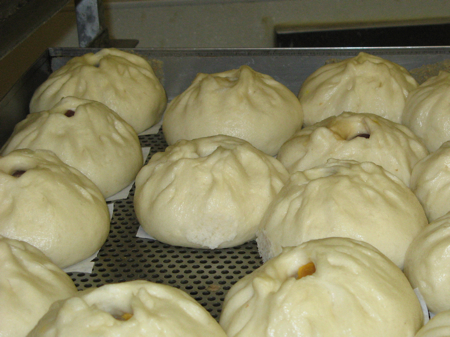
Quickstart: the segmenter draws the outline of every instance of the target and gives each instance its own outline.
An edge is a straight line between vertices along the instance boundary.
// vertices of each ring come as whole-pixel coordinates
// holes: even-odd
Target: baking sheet
[[[133,207],[134,185],[125,199],[115,200],[109,237],[95,259],[92,272],[68,272],[79,290],[100,286],[104,284],[140,279],[167,284],[185,291],[200,303],[217,319],[226,293],[234,283],[257,268],[262,264],[254,240],[234,248],[213,250],[176,247],[161,243],[155,240],[137,237],[139,226]],[[303,81],[316,69],[328,62],[354,56],[363,51],[386,58],[403,66],[413,72],[414,76],[421,82],[441,69],[447,69],[450,57],[450,49],[446,47],[426,48],[369,48],[357,49],[349,48],[305,49],[255,49],[189,50],[134,49],[129,51],[137,53],[149,59],[166,90],[169,101],[184,91],[199,72],[214,73],[236,68],[245,64],[260,72],[270,75],[297,94]],[[63,65],[73,57],[98,50],[74,48],[50,49],[39,58],[35,64],[0,102],[0,145],[4,143],[11,133],[15,124],[28,114],[28,103],[34,90],[48,77],[50,73]],[[150,131],[142,133],[139,137],[142,147],[151,147],[147,160],[156,152],[163,151],[167,147],[162,130],[159,124]]]

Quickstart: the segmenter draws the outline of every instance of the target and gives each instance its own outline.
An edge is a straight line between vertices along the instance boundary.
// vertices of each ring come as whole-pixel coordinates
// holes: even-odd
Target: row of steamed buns
[[[356,57],[320,68],[304,82],[298,98],[280,83],[247,67],[211,75],[199,74],[189,88],[170,103],[164,115],[163,130],[170,147],[163,153],[157,153],[141,171],[142,157],[136,132],[143,131],[159,120],[166,104],[164,91],[145,60],[134,61],[138,56],[114,50],[105,50],[73,59],[55,73],[35,92],[30,107],[33,113],[16,127],[13,135],[2,150],[3,160],[16,148],[50,149],[61,158],[72,151],[73,164],[88,156],[89,163],[108,162],[103,168],[92,168],[107,181],[103,185],[82,169],[88,164],[77,167],[99,187],[103,196],[111,195],[136,178],[135,208],[138,219],[145,230],[158,240],[175,245],[210,248],[234,246],[257,237],[258,246],[265,262],[281,253],[282,248],[332,236],[347,237],[367,242],[383,253],[399,267],[408,271],[408,248],[413,240],[429,228],[428,223],[449,211],[439,197],[446,188],[446,177],[430,182],[429,176],[444,170],[437,162],[446,160],[445,146],[428,156],[434,150],[423,135],[406,122],[411,114],[420,126],[436,124],[445,130],[445,111],[439,111],[438,117],[433,117],[435,109],[411,113],[405,106],[431,106],[422,102],[412,104],[415,91],[431,92],[427,81],[420,87],[404,68],[374,56],[362,53]],[[19,167],[13,163],[5,170],[10,181],[17,182],[33,167]],[[110,225],[103,220],[96,223],[103,233],[93,246],[101,246]],[[412,264],[430,264],[421,253],[410,259]],[[45,192],[38,188],[44,194],[55,194],[55,210],[60,198],[56,186]],[[434,260],[432,267],[443,273],[446,267],[443,255],[439,264]],[[70,225],[64,231],[71,236],[86,238]],[[421,131],[435,140],[441,136],[426,129]],[[132,176],[108,191],[115,182],[127,174]],[[120,108],[124,98],[129,98],[133,107]],[[421,271],[419,276],[438,280],[438,276]],[[62,249],[73,255],[73,248],[68,242]],[[439,101],[439,94],[430,94],[431,100]],[[416,134],[398,123],[403,120]],[[71,212],[71,217],[79,211],[67,205]],[[136,63],[146,69],[137,71]],[[85,243],[74,249],[85,249]],[[435,91],[443,91],[443,83]],[[442,298],[434,290],[432,296]],[[100,212],[89,210],[88,215]],[[64,147],[59,153],[53,149]],[[24,155],[34,157],[29,151]]]

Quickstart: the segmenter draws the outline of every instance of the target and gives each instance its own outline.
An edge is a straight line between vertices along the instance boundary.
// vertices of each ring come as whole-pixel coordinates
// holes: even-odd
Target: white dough
[[[441,70],[438,75],[430,78],[419,86],[418,88],[411,92],[407,99],[402,119],[402,123],[409,127],[414,133],[421,137],[430,151],[435,151],[445,142],[450,140],[450,73]]]
[[[37,112],[49,110],[59,102],[63,97],[72,96],[101,102],[117,113],[139,133],[154,125],[159,121],[166,106],[167,100],[165,92],[148,61],[141,56],[116,49],[115,48],[103,49],[95,54],[89,53],[69,60],[66,65],[53,72],[50,76],[35,92],[30,103],[30,112]]]
[[[236,246],[254,238],[256,230],[268,205],[284,184],[288,177],[286,169],[274,158],[258,150],[245,141],[237,138],[226,136],[214,136],[189,141],[183,140],[154,155],[149,162],[139,173],[136,179],[136,189],[134,199],[135,209],[138,220],[145,231],[157,240],[174,245],[200,248],[220,248]]]
[[[260,150],[271,155],[275,155],[282,144],[302,126],[303,118],[302,108],[298,99],[289,89],[269,76],[255,71],[246,65],[239,68],[215,74],[198,74],[190,86],[182,93],[173,99],[169,104],[164,115],[163,124],[164,136],[170,146],[180,139],[192,139],[222,134],[244,139]]]
[[[328,159],[332,158],[346,160],[353,160],[361,162],[370,161],[382,167],[399,178],[409,187],[411,170],[417,162],[428,154],[428,150],[418,137],[405,126],[391,121],[374,114],[345,112],[337,116],[333,116],[299,131],[281,147],[277,157],[285,166],[289,172],[301,171],[325,164]]]
[[[98,186],[105,198],[113,195],[132,183],[143,164],[142,151],[138,137],[134,129],[113,111],[101,103],[72,97],[65,97],[50,110],[29,114],[26,119],[17,124],[12,135],[2,149],[1,154],[5,155],[16,149],[28,148],[34,150],[43,149],[52,151],[65,163],[79,170]],[[66,116],[66,112],[75,114],[71,117]]]
[[[105,285],[99,288],[91,289],[80,292],[75,296],[64,301],[56,302],[29,335],[29,337],[73,337],[77,336],[90,337],[102,336],[107,337],[176,337],[180,336],[191,337],[226,337],[222,328],[204,308],[187,294],[181,290],[165,285],[153,283],[146,281],[132,281],[123,283]],[[128,320],[119,320],[123,314],[132,314]]]
[[[429,310],[435,314],[446,310],[450,310],[450,213],[449,213],[435,220],[422,230],[416,238],[412,242],[407,252],[405,260],[405,273],[413,287],[419,289],[426,303]]]
[[[251,274],[241,279],[230,289],[225,298],[220,323],[229,337],[278,337],[291,336],[314,337],[318,336],[349,337],[412,337],[423,324],[423,314],[418,300],[402,271],[371,245],[345,238],[329,238],[307,242],[299,246],[284,249],[282,254],[272,259]],[[298,279],[297,274],[299,268],[310,262],[315,264],[315,273]]]
[[[381,167],[370,162],[339,161],[330,159],[325,165],[312,169],[292,174],[290,179],[268,208],[264,217],[257,235],[258,248],[265,261],[279,254],[283,247],[295,246],[310,240],[331,237],[347,237],[370,243],[402,269],[406,251],[410,243],[428,222],[424,211],[416,197],[406,185]]]
[[[77,290],[73,282],[67,274],[53,263],[41,251],[25,242],[0,237],[0,337],[25,337],[37,323],[40,318],[45,314],[53,302],[69,297],[75,294]]]
[[[298,96],[304,110],[304,125],[309,126],[329,117],[338,115],[345,111],[373,113],[400,124],[407,95],[419,85],[404,67],[380,57],[361,52],[355,57],[346,59],[342,61],[325,65],[321,67],[308,77],[302,85]]]
[[[0,226],[0,235],[13,239],[25,241],[41,250],[57,265],[62,268],[69,266],[90,256],[102,246],[108,235],[110,226],[109,213],[105,200],[97,187],[79,171],[63,163],[50,151],[39,150],[35,151],[25,149],[14,151],[0,159]]]
[[[450,309],[439,313],[435,316],[424,326],[419,330],[415,337],[450,337]]]
[[[420,161],[414,166],[411,177],[410,187],[422,204],[425,211],[430,222],[444,215],[450,211],[450,205],[448,201],[450,197],[450,141],[442,144],[440,148]]]

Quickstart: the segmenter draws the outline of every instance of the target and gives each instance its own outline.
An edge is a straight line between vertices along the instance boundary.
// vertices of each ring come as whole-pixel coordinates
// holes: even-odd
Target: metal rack
[[[41,26],[68,4],[70,0],[15,0],[0,5],[0,60],[37,30]],[[105,21],[102,0],[74,0],[77,20],[77,25],[79,44],[80,47],[110,47],[133,48],[138,44],[139,40],[110,40]]]

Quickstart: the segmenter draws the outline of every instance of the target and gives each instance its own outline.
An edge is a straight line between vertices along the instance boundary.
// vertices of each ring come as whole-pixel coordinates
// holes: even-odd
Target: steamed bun
[[[91,256],[103,245],[109,233],[110,225],[109,213],[105,200],[100,191],[90,180],[77,170],[65,164],[49,151],[39,150],[35,151],[25,149],[13,151],[0,159],[0,226],[0,235],[13,239],[24,241],[38,248],[61,268],[69,266]]]
[[[450,206],[448,202],[450,195],[450,141],[442,144],[440,148],[417,163],[412,170],[410,187],[421,203],[425,211],[430,222],[444,215],[450,211]]]
[[[122,283],[105,285],[101,287],[82,291],[67,300],[56,302],[30,333],[28,337],[73,337],[77,336],[90,337],[102,336],[107,337],[145,337],[149,336],[160,337],[226,337],[224,331],[209,313],[197,302],[181,290],[165,285],[144,281],[130,281]]]
[[[301,171],[325,164],[328,159],[332,158],[346,160],[353,160],[361,162],[370,161],[382,167],[399,178],[409,187],[411,172],[416,163],[428,154],[428,150],[418,137],[405,126],[393,122],[374,114],[345,112],[337,116],[330,117],[322,121],[301,130],[282,146],[277,157],[290,172]]]
[[[198,74],[190,86],[186,90],[171,101],[166,110],[163,121],[163,127],[165,138],[170,146],[180,139],[192,140],[198,138],[222,134],[244,139],[260,150],[271,155],[275,155],[282,144],[302,126],[303,118],[302,108],[298,99],[289,89],[269,76],[255,71],[246,65],[239,68],[215,74]]]
[[[370,243],[402,269],[406,251],[413,238],[428,224],[424,210],[411,190],[397,178],[379,166],[369,162],[342,161],[330,159],[325,165],[292,174],[290,179],[268,207],[257,234],[258,249],[265,261],[281,253],[283,247],[295,246],[310,240],[331,237],[347,237]]]
[[[132,182],[143,164],[142,151],[138,137],[134,129],[113,111],[101,103],[72,97],[65,97],[50,110],[29,114],[26,119],[17,124],[12,135],[2,149],[1,153],[5,155],[16,149],[28,148],[34,150],[43,149],[52,151],[65,163],[79,170],[98,186],[105,198],[106,198],[120,191]]]
[[[89,53],[69,60],[66,65],[53,72],[50,76],[34,93],[30,103],[30,113],[51,110],[63,97],[72,96],[101,102],[117,113],[139,133],[154,125],[159,121],[166,106],[167,100],[165,92],[148,61],[141,56],[116,49],[115,48],[103,49],[95,54]]]
[[[433,221],[419,233],[413,241],[408,249],[405,260],[405,273],[413,287],[419,289],[426,303],[429,310],[435,314],[450,309],[450,213],[447,214]]]
[[[318,69],[306,79],[301,88],[298,96],[304,110],[304,125],[309,126],[329,117],[338,115],[345,111],[373,113],[397,123],[401,123],[402,115],[406,99],[411,91],[419,85],[406,69],[397,64],[380,57],[361,52],[355,57],[346,59],[342,61],[325,65]]]
[[[402,271],[371,245],[345,238],[329,238],[307,242],[297,247],[285,248],[282,253],[233,285],[225,297],[220,323],[229,337],[247,337],[251,336],[266,337],[302,336],[306,337],[321,336],[348,337],[388,337],[413,336],[423,323],[423,315],[420,304],[412,288]],[[305,268],[310,270],[304,273]]]
[[[408,96],[404,110],[402,119],[402,123],[409,127],[414,133],[421,137],[430,151],[435,151],[445,142],[450,140],[450,101],[448,98],[450,94],[450,73],[441,70],[437,76],[433,76],[423,83]]]
[[[254,238],[256,230],[268,205],[284,184],[288,177],[286,169],[274,158],[256,149],[246,141],[233,137],[220,135],[187,141],[180,141],[152,157],[147,165],[142,168],[136,179],[136,189],[134,199],[136,215],[143,229],[154,238],[167,244],[198,248],[222,248],[236,246]]]
[[[47,311],[53,302],[59,300],[67,298],[76,294],[77,290],[73,282],[67,274],[53,263],[41,251],[25,242],[0,237],[0,337],[25,337]]]

